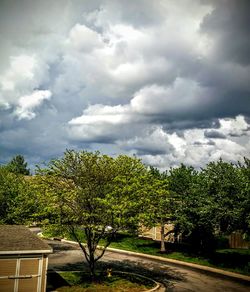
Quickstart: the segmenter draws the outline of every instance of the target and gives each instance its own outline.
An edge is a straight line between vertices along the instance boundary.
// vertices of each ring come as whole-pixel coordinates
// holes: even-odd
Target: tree
[[[116,158],[112,158],[106,155],[102,155],[98,152],[93,153],[84,151],[77,152],[72,150],[67,150],[62,158],[50,162],[47,169],[39,171],[40,175],[40,181],[44,191],[50,201],[47,201],[57,214],[62,226],[66,227],[78,243],[86,258],[90,271],[91,276],[95,278],[95,264],[104,254],[106,249],[112,241],[118,231],[134,227],[138,222],[138,214],[137,210],[140,204],[140,179],[143,175],[145,168],[142,163],[138,159],[125,156],[120,156]],[[98,245],[101,241],[104,246],[102,250],[98,250]],[[86,245],[82,244],[82,233],[86,241]]]
[[[142,222],[145,227],[152,227],[160,224],[161,232],[161,249],[160,247],[161,252],[166,252],[165,245],[165,239],[167,235],[174,231],[172,230],[169,232],[165,233],[165,225],[173,221],[173,211],[171,205],[171,200],[169,192],[167,174],[166,172],[161,173],[157,168],[150,167],[147,178],[147,181],[145,185],[146,189],[146,193],[144,197],[144,209],[142,213]]]
[[[239,182],[240,186],[240,201],[238,202],[239,206],[238,215],[238,229],[242,230],[244,237],[250,238],[250,159],[244,157],[244,163],[238,163],[237,168],[240,178]]]
[[[12,212],[9,211],[12,207],[13,202],[17,196],[18,194],[18,183],[19,183],[18,179],[14,174],[9,172],[6,167],[0,167],[0,223],[4,224],[12,223],[13,221],[11,217],[12,217]]]
[[[9,162],[7,166],[10,171],[17,174],[28,175],[30,174],[30,170],[28,169],[27,168],[27,162],[25,162],[24,157],[21,155],[15,155],[17,156],[13,157],[11,161]]]
[[[181,164],[179,168],[170,169],[169,182],[169,187],[171,196],[174,200],[172,205],[174,210],[175,230],[176,232],[182,234],[185,239],[197,250],[204,250],[212,248],[213,238],[213,215],[211,211],[211,201],[202,187],[203,180],[199,173],[192,167]]]
[[[0,224],[26,224],[31,218],[33,212],[36,206],[33,200],[33,194],[30,189],[29,184],[22,176],[16,174],[9,171],[8,167],[4,166],[0,166]]]
[[[202,170],[201,175],[203,178],[203,190],[210,199],[212,203],[211,207],[211,211],[213,214],[213,219],[215,226],[216,232],[220,234],[229,234],[233,231],[238,229],[239,225],[239,218],[240,204],[244,199],[242,195],[242,184],[241,182],[243,177],[240,176],[240,172],[234,164],[225,162],[221,159],[216,162],[211,162]]]
[[[191,219],[192,215],[195,211],[198,206],[197,198],[195,198],[196,195],[195,186],[197,182],[197,173],[193,167],[189,166],[189,167],[182,164],[177,168],[171,168],[169,172],[169,189],[171,196],[173,199],[173,205],[175,221],[175,227],[178,232],[182,232],[189,233],[193,228],[193,224]]]
[[[211,200],[212,204],[211,212],[213,213],[213,217],[215,228],[215,232],[220,235],[227,235],[234,231],[241,230],[246,235],[250,233],[250,194],[250,160],[244,157],[244,163],[238,163],[238,165],[231,163],[225,162],[221,159],[218,161],[209,163],[205,169],[203,169],[201,175],[204,177],[203,182],[204,182],[203,187],[204,191]]]
[[[182,165],[179,168],[171,169],[169,177],[169,187],[171,195],[174,199],[175,211],[174,217],[176,231],[181,232],[192,245],[194,247],[203,251],[211,251],[215,246],[215,237],[218,235],[227,235],[236,230],[242,230],[245,234],[249,233],[250,222],[249,217],[250,204],[249,197],[249,164],[249,160],[245,158],[244,163],[237,166],[231,163],[225,162],[221,160],[208,163],[206,167],[199,172],[195,171],[193,168]]]

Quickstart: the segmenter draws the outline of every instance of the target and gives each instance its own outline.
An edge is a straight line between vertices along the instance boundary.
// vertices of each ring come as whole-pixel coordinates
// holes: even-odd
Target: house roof
[[[0,255],[15,254],[33,254],[50,253],[52,252],[52,248],[42,240],[30,231],[27,227],[18,225],[0,225]]]

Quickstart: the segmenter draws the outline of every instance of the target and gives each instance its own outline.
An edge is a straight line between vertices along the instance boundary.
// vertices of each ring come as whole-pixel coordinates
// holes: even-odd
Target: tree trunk
[[[90,272],[90,276],[92,280],[95,280],[95,262],[90,262],[89,264]]]
[[[96,277],[95,272],[95,263],[94,252],[92,251],[90,251],[89,260],[88,265],[89,263],[90,275],[90,276],[93,282],[95,279],[95,275]]]
[[[164,224],[162,224],[161,227],[161,247],[160,251],[163,252],[167,251],[166,250],[165,247],[165,243],[164,228]]]

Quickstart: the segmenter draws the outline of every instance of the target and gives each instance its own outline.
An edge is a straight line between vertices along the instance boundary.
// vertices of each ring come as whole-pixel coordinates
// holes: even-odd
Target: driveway
[[[112,269],[117,270],[131,271],[148,276],[164,284],[168,291],[189,292],[193,291],[218,292],[216,291],[245,292],[250,291],[250,285],[245,284],[220,276],[213,275],[182,267],[178,267],[158,261],[143,259],[139,257],[125,255],[107,251],[104,257],[99,261],[98,266],[104,268],[104,269],[112,267]],[[54,248],[54,253],[49,256],[49,270],[79,270],[86,269],[86,263],[83,255],[81,251],[77,246],[60,242],[61,241],[46,241]]]

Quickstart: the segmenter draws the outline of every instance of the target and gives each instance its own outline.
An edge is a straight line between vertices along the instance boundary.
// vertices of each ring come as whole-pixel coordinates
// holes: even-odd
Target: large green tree
[[[52,208],[57,215],[62,226],[66,227],[78,243],[84,254],[90,269],[91,276],[95,277],[95,263],[100,259],[118,231],[135,227],[138,223],[139,216],[141,180],[144,176],[145,168],[143,164],[138,159],[125,156],[121,156],[113,158],[106,155],[102,155],[98,152],[93,153],[84,151],[77,152],[72,150],[67,150],[63,158],[51,161],[47,169],[40,171],[39,178],[45,195],[49,198],[46,203]],[[81,232],[86,240],[86,245],[82,244]],[[97,248],[101,241],[103,248],[100,250]]]

